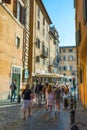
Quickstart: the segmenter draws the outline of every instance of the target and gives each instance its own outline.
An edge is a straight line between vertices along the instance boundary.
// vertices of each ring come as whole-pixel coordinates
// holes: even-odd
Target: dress
[[[48,94],[47,95],[47,105],[52,105],[53,103],[53,93],[52,92]]]

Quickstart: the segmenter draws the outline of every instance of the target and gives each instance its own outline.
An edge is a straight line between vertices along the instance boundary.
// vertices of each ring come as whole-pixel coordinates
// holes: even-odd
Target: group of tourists
[[[25,88],[22,93],[23,103],[22,108],[23,114],[23,118],[25,121],[26,117],[26,112],[28,109],[28,116],[29,118],[32,114],[31,109],[32,111],[32,102],[34,98],[36,99],[36,103],[39,105],[41,105],[42,101],[45,101],[46,106],[45,109],[46,111],[50,110],[48,111],[52,112],[53,104],[55,107],[55,116],[57,113],[60,114],[60,101],[61,103],[63,99],[64,101],[63,97],[65,97],[66,100],[67,98],[67,96],[69,91],[68,87],[61,87],[57,84],[54,86],[50,85],[52,84],[47,83],[41,84],[42,83],[37,83],[37,84],[33,90],[31,88],[29,84],[26,85]]]

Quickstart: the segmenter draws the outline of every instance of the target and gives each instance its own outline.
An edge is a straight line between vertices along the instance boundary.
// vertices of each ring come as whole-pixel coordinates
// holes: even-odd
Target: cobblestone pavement
[[[22,104],[18,105],[15,104],[14,106],[2,107],[0,109],[0,130],[70,130],[69,127],[69,119],[70,113],[69,115],[69,110],[63,110],[62,108],[62,104],[61,107],[61,111],[60,115],[55,116],[54,109],[52,113],[51,114],[48,110],[48,112],[45,111],[44,105],[42,106],[37,106],[33,107],[33,111],[32,109],[33,114],[32,117],[28,118],[24,121],[23,122],[22,116],[21,105]]]
[[[76,123],[79,128],[79,130],[87,130],[87,109],[85,109],[83,105],[81,104],[83,103],[78,102],[76,112]]]

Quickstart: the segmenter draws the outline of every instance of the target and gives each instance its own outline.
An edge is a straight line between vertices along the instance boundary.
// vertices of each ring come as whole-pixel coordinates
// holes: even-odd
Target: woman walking
[[[46,93],[47,102],[46,111],[48,110],[48,107],[50,107],[50,112],[52,112],[53,99],[53,92],[52,87],[49,83]]]

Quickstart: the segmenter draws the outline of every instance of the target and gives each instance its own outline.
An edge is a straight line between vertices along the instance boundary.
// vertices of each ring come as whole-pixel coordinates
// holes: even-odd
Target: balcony
[[[44,59],[47,58],[48,58],[48,52],[44,50],[43,49],[40,55],[40,57]]]

